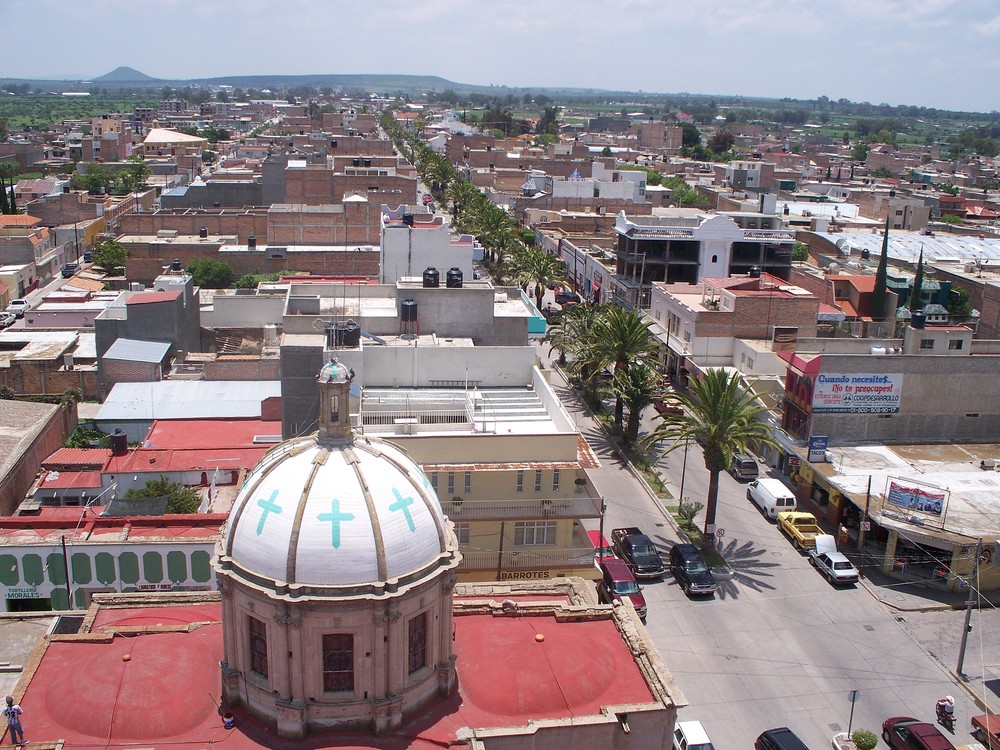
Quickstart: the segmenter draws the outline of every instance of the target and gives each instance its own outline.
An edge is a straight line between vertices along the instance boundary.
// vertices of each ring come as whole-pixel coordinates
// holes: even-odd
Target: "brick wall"
[[[84,399],[98,398],[97,373],[95,368],[78,368],[66,371],[62,361],[25,361],[13,360],[9,368],[0,370],[0,384],[10,388],[19,395],[62,395],[66,390],[77,389]]]
[[[250,236],[263,237],[267,235],[268,214],[266,209],[257,208],[244,210],[198,209],[178,211],[160,211],[153,213],[135,213],[122,216],[120,223],[120,231],[126,235],[154,235],[161,230],[174,230],[183,235],[197,236],[201,228],[206,227],[210,236],[227,235],[236,235],[242,244]]]
[[[216,360],[205,363],[204,369],[206,381],[251,381],[264,380],[273,381],[280,380],[280,360],[276,358],[263,359],[258,356],[250,355],[220,355]]]
[[[12,515],[32,485],[43,461],[54,452],[63,446],[63,442],[70,435],[77,425],[77,408],[56,407],[40,404],[33,404],[29,407],[36,407],[39,414],[39,421],[43,421],[44,425],[37,436],[18,455],[12,456],[13,464],[6,475],[0,478],[0,514]],[[20,409],[20,405],[12,408]]]
[[[370,201],[318,206],[304,210],[302,206],[290,205],[273,206],[269,212],[267,243],[274,245],[314,245],[333,244],[356,245],[376,245],[380,244],[381,212],[379,202]]]
[[[261,403],[261,417],[262,421],[280,421],[282,417],[281,397],[276,396],[264,399]]]
[[[158,364],[139,362],[127,360],[118,360],[103,358],[102,364],[106,385],[109,390],[117,382],[155,382],[161,379],[160,374],[160,368]]]

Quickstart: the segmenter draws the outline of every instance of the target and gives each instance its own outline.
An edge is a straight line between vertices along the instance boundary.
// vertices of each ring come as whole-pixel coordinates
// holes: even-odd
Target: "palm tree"
[[[720,369],[707,370],[700,379],[692,380],[688,394],[671,393],[671,399],[685,410],[683,414],[664,413],[658,417],[662,421],[644,441],[647,447],[666,439],[673,443],[664,453],[693,442],[702,448],[705,465],[709,472],[709,481],[702,548],[708,550],[713,548],[720,473],[729,468],[733,452],[745,451],[749,443],[777,447],[767,424],[759,420],[766,408],[758,403],[754,394],[741,388],[739,375]]]
[[[656,340],[649,330],[646,322],[640,313],[612,305],[602,307],[602,312],[593,331],[593,337],[587,344],[586,357],[601,370],[613,365],[615,375],[635,364],[646,362],[652,358],[657,348]],[[615,430],[619,433],[622,429],[624,406],[623,399],[617,395],[615,405]]]
[[[565,261],[537,248],[522,246],[523,249],[516,254],[512,262],[513,268],[513,276],[516,282],[526,285],[533,284],[536,306],[540,311],[545,291],[549,285],[562,284],[567,282]]]
[[[641,362],[617,373],[612,380],[612,389],[616,396],[622,399],[629,413],[624,432],[625,445],[631,446],[637,441],[642,411],[654,402],[662,390],[662,379],[654,369]]]
[[[455,179],[448,187],[446,191],[446,196],[452,203],[452,213],[457,222],[463,210],[474,202],[478,198],[482,197],[482,193],[470,182],[464,179]]]

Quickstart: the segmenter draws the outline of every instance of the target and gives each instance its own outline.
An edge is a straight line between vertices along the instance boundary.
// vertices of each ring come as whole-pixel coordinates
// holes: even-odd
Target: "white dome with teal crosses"
[[[280,596],[294,597],[344,593],[345,588],[369,587],[388,592],[439,567],[454,565],[456,546],[436,494],[421,469],[399,448],[382,440],[359,437],[333,445],[313,435],[284,442],[269,453],[249,475],[233,506],[218,562],[247,582],[273,590]]]

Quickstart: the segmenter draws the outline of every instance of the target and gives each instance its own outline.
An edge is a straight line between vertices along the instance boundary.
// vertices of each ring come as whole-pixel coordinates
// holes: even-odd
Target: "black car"
[[[557,304],[564,305],[568,303],[580,303],[582,299],[579,294],[569,290],[560,290],[555,295],[555,301]]]
[[[70,263],[63,266],[61,270],[61,274],[63,278],[70,278],[76,274],[80,269],[80,265],[77,263]]]
[[[756,750],[808,750],[807,746],[787,727],[780,727],[767,730],[758,736],[754,746]]]
[[[84,252],[83,257],[83,261],[86,262],[92,262],[92,252],[88,250]]]
[[[715,579],[699,550],[693,544],[677,544],[670,550],[670,569],[678,583],[688,595],[703,595],[710,596],[715,593],[717,586]]]

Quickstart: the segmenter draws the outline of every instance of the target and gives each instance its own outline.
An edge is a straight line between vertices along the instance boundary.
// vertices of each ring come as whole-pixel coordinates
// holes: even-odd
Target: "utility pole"
[[[968,637],[971,627],[971,617],[973,608],[978,602],[973,596],[978,590],[978,579],[979,565],[983,541],[980,537],[977,543],[971,580],[968,584],[969,597],[966,603],[966,612],[957,665],[956,672],[961,679],[966,679],[963,669]]]
[[[66,579],[66,583],[65,584],[68,602],[67,605],[70,610],[74,609],[72,598],[70,580],[70,569],[67,551],[65,535],[61,535],[61,543],[64,560],[64,567]]]
[[[869,515],[871,495],[871,486],[872,478],[869,474],[866,495],[866,500],[864,516],[859,528],[858,547],[859,552],[862,553],[862,565],[864,561],[863,557],[866,534],[866,526],[869,522],[870,517]]]

